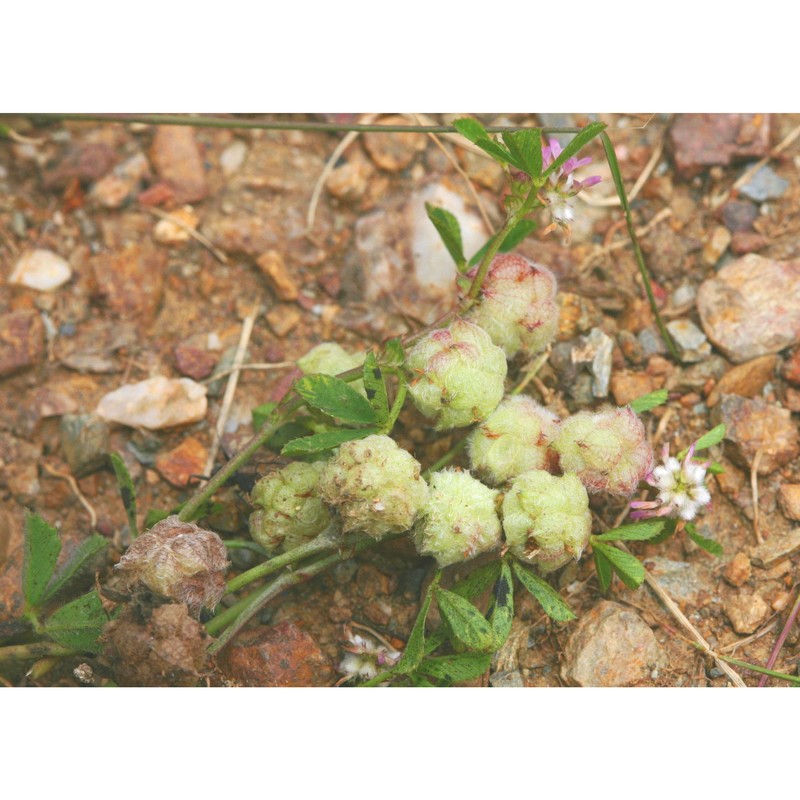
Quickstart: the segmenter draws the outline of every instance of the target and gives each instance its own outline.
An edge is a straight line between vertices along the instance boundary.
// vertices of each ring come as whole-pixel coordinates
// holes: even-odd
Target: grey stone
[[[674,600],[694,605],[700,601],[701,593],[709,591],[702,570],[698,565],[685,562],[674,561],[661,557],[646,558],[646,563],[651,574]]]
[[[789,185],[788,181],[778,176],[770,166],[764,166],[745,184],[739,188],[739,193],[757,202],[762,202],[772,199],[777,199],[783,196]]]
[[[511,671],[505,671],[497,672],[491,675],[489,681],[490,685],[495,688],[520,688],[525,687],[521,673],[516,670]]]
[[[107,462],[109,449],[109,427],[104,420],[94,414],[67,415],[62,416],[60,424],[60,438],[63,452],[72,473],[77,477],[83,477],[104,467]]]
[[[645,357],[658,354],[663,354],[667,352],[667,347],[658,329],[654,326],[650,326],[640,331],[637,337]]]
[[[778,562],[796,553],[800,548],[800,527],[797,527],[787,534],[772,536],[763,543],[754,548],[751,552],[751,559],[758,567],[768,568]]]
[[[683,361],[693,363],[702,361],[711,355],[711,347],[705,334],[691,320],[679,319],[668,323],[667,328],[674,340]]]
[[[697,288],[689,284],[682,284],[672,293],[671,300],[672,305],[679,307],[693,303],[695,301],[697,294]]]

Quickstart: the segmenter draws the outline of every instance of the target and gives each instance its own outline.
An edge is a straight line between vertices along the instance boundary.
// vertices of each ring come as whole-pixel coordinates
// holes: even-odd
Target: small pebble
[[[108,421],[130,426],[156,430],[197,422],[204,419],[207,409],[206,388],[187,378],[173,379],[160,376],[132,384],[127,384],[103,397],[97,407],[96,413]]]
[[[246,143],[240,139],[236,139],[223,150],[220,156],[220,166],[224,175],[229,176],[233,174],[239,170],[243,164],[248,152],[248,147]]]
[[[778,199],[784,195],[789,185],[788,181],[778,176],[770,166],[765,165],[745,184],[738,189],[741,194],[758,203],[773,199]]]
[[[711,346],[705,334],[689,319],[671,320],[667,325],[667,329],[672,336],[683,361],[693,363],[702,361],[711,355]]]
[[[9,283],[22,286],[43,292],[55,290],[69,280],[72,274],[71,269],[67,261],[52,251],[43,249],[37,249],[23,255],[16,263],[9,279]]]

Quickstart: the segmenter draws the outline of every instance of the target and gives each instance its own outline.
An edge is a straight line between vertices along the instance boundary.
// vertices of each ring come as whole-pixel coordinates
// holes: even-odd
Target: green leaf
[[[122,502],[127,515],[131,538],[135,539],[138,533],[136,514],[136,495],[134,483],[126,466],[120,455],[113,451],[110,455],[111,463],[115,473]]]
[[[23,565],[23,591],[27,604],[34,609],[41,603],[52,574],[61,549],[61,544],[58,532],[38,515],[26,510]]]
[[[453,125],[459,133],[471,142],[475,143],[479,138],[488,138],[488,134],[484,127],[476,120],[469,118],[461,118],[454,121]]]
[[[478,147],[491,156],[499,163],[505,163],[509,164],[517,169],[524,171],[523,165],[505,148],[499,144],[492,138],[479,138],[473,143]]]
[[[269,402],[260,405],[254,408],[251,413],[252,417],[252,423],[254,431],[258,432],[267,420],[275,408],[277,404],[273,402]]]
[[[433,596],[434,591],[438,585],[442,573],[438,570],[427,591],[423,603],[413,627],[405,648],[401,657],[392,671],[401,674],[408,674],[415,671],[424,657],[425,653],[425,624]]]
[[[379,364],[383,367],[390,367],[394,368],[402,366],[405,362],[405,351],[401,340],[397,338],[393,338],[384,343],[379,353],[378,358]]]
[[[593,122],[586,126],[568,143],[560,154],[543,172],[543,177],[547,177],[561,166],[570,158],[578,153],[584,146],[601,133],[606,127],[605,123]]]
[[[513,565],[514,573],[524,587],[540,604],[545,612],[553,619],[559,622],[564,622],[577,618],[557,591],[532,571],[515,561]]]
[[[459,271],[463,271],[466,261],[463,251],[462,235],[458,220],[452,213],[442,208],[426,203],[425,205],[428,217],[436,229],[446,248],[456,264]]]
[[[80,597],[61,608],[47,619],[44,628],[47,635],[60,644],[82,651],[99,652],[102,648],[98,641],[108,618],[96,590]]]
[[[481,652],[490,652],[496,650],[496,640],[491,626],[478,609],[467,600],[454,593],[439,588],[436,593],[436,597],[442,617],[450,626],[453,636],[469,650]]]
[[[345,381],[333,376],[318,374],[312,374],[299,379],[294,386],[295,391],[311,406],[337,419],[347,422],[359,424],[374,424],[376,420],[375,412],[365,397],[348,385]]]
[[[386,386],[381,369],[374,353],[370,351],[366,355],[363,367],[363,381],[367,400],[374,411],[377,423],[381,427],[385,426],[389,418],[389,406]]]
[[[491,654],[473,653],[464,653],[464,654],[427,658],[420,664],[418,671],[445,683],[450,684],[471,680],[482,675],[491,667]]]
[[[95,534],[82,542],[67,563],[62,566],[49,583],[40,602],[45,603],[57,595],[72,578],[76,576],[83,567],[92,560],[94,556],[103,550],[109,544],[103,536]]]
[[[613,568],[611,563],[597,548],[593,548],[593,553],[594,561],[600,590],[603,594],[607,593],[610,587],[613,575]]]
[[[646,574],[644,567],[636,557],[613,546],[593,540],[592,545],[594,552],[599,551],[609,561],[620,578],[628,588],[635,589],[643,582]]]
[[[542,157],[541,130],[536,128],[503,133],[502,138],[509,151],[522,166],[524,172],[533,178],[538,178],[542,171]]]
[[[685,527],[686,532],[690,539],[702,549],[717,557],[721,557],[724,552],[723,547],[715,540],[704,537],[697,532],[695,524],[687,523]]]
[[[642,541],[652,539],[660,534],[665,526],[666,520],[660,519],[653,519],[628,524],[600,535],[592,537],[592,541],[606,542],[621,541]]]
[[[275,452],[280,452],[286,444],[294,440],[302,438],[306,436],[313,431],[316,426],[316,422],[309,417],[305,418],[301,416],[280,426],[266,439],[265,444],[269,449]]]
[[[665,542],[675,533],[677,526],[677,520],[673,518],[669,518],[665,520],[663,530],[657,535],[649,540],[651,544],[659,544]]]
[[[473,600],[479,596],[496,582],[501,573],[501,564],[500,560],[495,560],[475,569],[468,575],[450,588],[452,592],[467,600]]]
[[[347,441],[361,439],[378,432],[378,428],[366,428],[362,429],[344,429],[326,432],[290,441],[282,449],[281,454],[289,456],[298,456],[319,453],[332,449]]]
[[[710,464],[707,470],[707,473],[713,475],[722,474],[725,472],[725,468],[718,462],[715,461]]]
[[[634,412],[641,413],[662,405],[666,403],[668,399],[668,391],[664,388],[639,397],[632,401],[629,405]]]
[[[490,623],[495,635],[495,643],[497,648],[501,647],[508,638],[512,626],[514,613],[513,580],[511,570],[507,562],[501,561],[501,573],[494,586],[492,603],[489,614]]]
[[[725,424],[720,424],[704,435],[699,438],[695,444],[695,452],[707,449],[718,444],[725,438],[726,428]],[[688,450],[678,457],[683,458],[688,451]]]

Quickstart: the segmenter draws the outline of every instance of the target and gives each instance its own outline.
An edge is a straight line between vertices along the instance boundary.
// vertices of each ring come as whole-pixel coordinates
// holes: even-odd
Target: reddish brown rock
[[[87,143],[77,145],[69,148],[60,159],[47,166],[44,170],[42,175],[44,187],[48,189],[64,189],[75,179],[82,183],[86,183],[98,180],[110,170],[116,161],[116,156],[113,149],[106,143]]]
[[[43,360],[45,353],[45,330],[39,312],[20,309],[0,316],[0,378],[30,367]]]
[[[165,269],[167,258],[165,253],[152,247],[132,244],[115,253],[103,253],[92,258],[91,264],[98,293],[112,311],[124,318],[138,317],[146,321],[154,318],[161,302]]]
[[[764,248],[768,243],[767,239],[760,234],[748,231],[734,232],[730,247],[735,256],[740,256],[756,252]]]
[[[103,207],[115,209],[121,206],[139,190],[142,180],[150,174],[150,167],[143,153],[138,153],[112,169],[114,170],[96,183],[92,191],[92,195]]]
[[[197,476],[203,475],[208,454],[207,448],[194,437],[187,437],[175,448],[158,456],[155,462],[156,469],[169,483],[179,488],[183,488],[197,481]]]
[[[175,202],[182,204],[203,200],[208,194],[208,188],[202,155],[197,143],[194,129],[187,126],[158,126],[154,138],[151,153],[153,163],[160,177],[171,185],[174,191]]]
[[[219,658],[219,665],[227,677],[243,686],[300,687],[330,685],[334,675],[332,667],[312,637],[290,622],[282,622],[271,626],[262,626],[239,636],[232,645],[223,650]]]
[[[363,136],[364,146],[373,162],[380,168],[392,172],[401,171],[410,165],[418,153],[424,151],[428,141],[427,136],[412,132],[396,133],[366,132]],[[404,125],[409,124],[404,117],[396,116],[391,116],[380,120],[380,124],[391,125]]]
[[[732,560],[727,564],[722,575],[728,583],[738,588],[748,581],[751,575],[752,568],[750,558],[744,553],[741,552],[736,554]]]
[[[758,158],[767,154],[770,144],[770,117],[764,114],[684,114],[677,116],[669,132],[669,140],[672,147],[676,169],[683,178],[691,178],[711,166],[727,166],[735,160],[747,158]]]
[[[201,231],[213,244],[226,252],[258,256],[268,250],[276,247],[279,243],[279,235],[269,227],[263,219],[257,216],[240,216],[212,215],[204,222]]]
[[[795,385],[800,386],[800,347],[795,347],[788,355],[782,367],[782,375],[787,381]]]
[[[572,685],[601,687],[628,686],[649,680],[654,669],[666,666],[667,660],[652,631],[636,612],[611,602],[601,601],[589,613],[582,616],[573,629],[565,649],[565,659],[561,670],[562,678]]]
[[[781,484],[779,492],[779,497],[782,509],[786,517],[796,521],[800,521],[800,484],[787,484]]]
[[[261,255],[256,262],[262,274],[266,277],[279,299],[285,301],[295,301],[299,295],[299,290],[293,278],[287,269],[282,254],[276,250],[269,250]]]
[[[270,327],[278,337],[284,337],[289,333],[300,323],[301,317],[300,313],[295,307],[285,304],[280,304],[269,310],[266,315],[266,319]]]
[[[0,488],[4,488],[22,504],[30,504],[40,492],[41,487],[39,476],[38,465],[43,453],[43,447],[41,443],[34,444],[22,439],[0,431]]]
[[[767,475],[800,455],[800,444],[797,426],[788,410],[769,404],[757,399],[750,399],[724,394],[714,411],[716,422],[726,424],[725,440],[731,443],[734,459],[752,468],[757,451],[761,453],[758,469],[758,474]]]
[[[189,339],[178,344],[174,349],[175,365],[182,374],[195,380],[201,380],[209,376],[216,365],[219,356],[193,344]]]
[[[622,406],[626,405],[635,399],[654,391],[661,385],[662,381],[642,372],[619,371],[612,374],[610,385],[612,394],[617,405]]]
[[[697,305],[703,327],[708,337],[728,358],[738,363],[763,355],[780,351],[800,340],[800,260],[778,261],[749,254],[725,266],[700,286],[697,297]]]
[[[723,375],[707,399],[707,406],[712,407],[718,403],[721,394],[731,394],[751,398],[759,394],[768,381],[772,378],[777,360],[777,356],[767,355],[735,366]]]

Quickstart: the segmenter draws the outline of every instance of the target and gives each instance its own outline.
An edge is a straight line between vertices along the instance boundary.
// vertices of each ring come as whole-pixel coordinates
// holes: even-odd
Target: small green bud
[[[527,396],[512,396],[505,399],[470,436],[468,446],[471,468],[484,480],[491,485],[499,485],[527,471],[547,468],[550,452],[548,446],[557,434],[560,420],[557,416]]]
[[[486,486],[465,471],[448,469],[433,474],[430,481],[430,497],[421,511],[413,532],[414,541],[419,553],[436,559],[440,567],[469,560],[481,553],[497,549],[501,543],[501,526],[495,503],[498,492]]]
[[[469,312],[468,319],[487,331],[493,342],[504,350],[506,357],[510,359],[520,351],[532,356],[543,351],[554,339],[558,328],[559,312],[555,301],[556,291],[556,279],[550,270],[519,255],[503,254],[494,259],[482,286],[480,303]]]
[[[621,496],[629,497],[653,467],[653,451],[647,440],[643,424],[630,407],[610,408],[596,412],[582,411],[562,422],[561,430],[551,446],[559,455],[561,472],[575,474],[590,492],[604,491]]]
[[[433,331],[420,340],[408,354],[407,365],[410,372],[409,391],[421,414],[435,418],[435,429],[442,430],[466,426],[484,419],[496,408],[503,396],[507,365],[503,351],[494,345],[486,332],[476,325],[458,318],[447,328]]]
[[[575,475],[554,476],[544,471],[536,470],[519,475],[513,482],[503,501],[503,527],[511,552],[520,560],[537,566],[544,573],[557,569],[573,558],[577,560],[588,543],[591,527],[591,519],[587,491]]]
[[[336,455],[327,462],[320,478],[319,493],[323,500],[338,511],[345,532],[361,531],[378,540],[390,533],[397,533],[410,529],[429,494],[428,486],[420,476],[420,464],[409,453],[398,446],[390,437],[383,435],[372,435],[363,439],[344,443],[340,446]]]
[[[251,492],[251,503],[257,508],[250,516],[249,525],[251,538],[270,552],[277,551],[286,552],[317,537],[331,522],[330,512],[319,497],[317,489],[324,462],[305,463],[295,462],[259,480]]]
[[[337,343],[327,342],[316,346],[298,360],[296,365],[306,374],[322,374],[334,376],[338,374],[362,366],[364,359],[363,354],[350,354]]]

